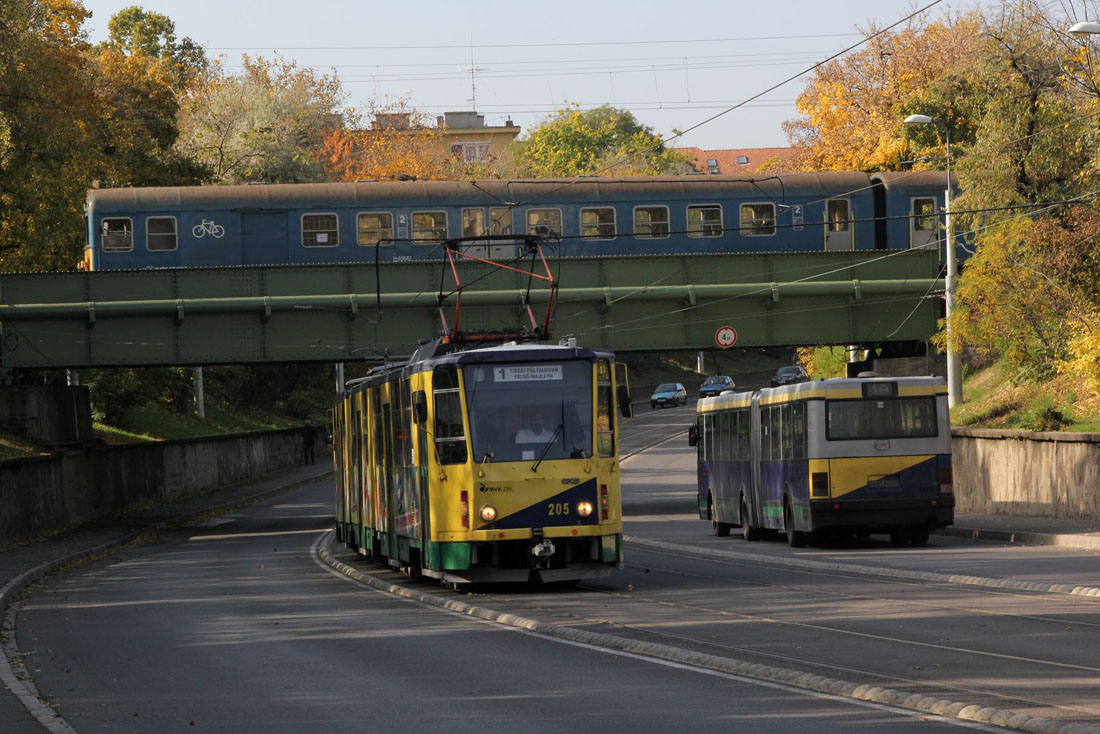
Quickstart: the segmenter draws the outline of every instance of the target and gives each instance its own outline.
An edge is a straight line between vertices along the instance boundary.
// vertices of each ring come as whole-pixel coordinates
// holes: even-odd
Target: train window
[[[595,240],[614,239],[616,235],[615,228],[615,209],[608,207],[602,208],[582,208],[580,212],[580,227],[582,239],[587,240]]]
[[[462,237],[478,237],[486,234],[485,211],[483,208],[462,208]]]
[[[151,251],[169,251],[177,249],[177,220],[173,215],[164,217],[149,217],[146,221],[146,231],[147,249]]]
[[[826,217],[827,219],[827,228],[829,232],[847,232],[850,226],[849,202],[845,199],[832,199],[827,201]]]
[[[322,214],[302,214],[302,247],[334,247],[339,244],[338,215],[334,213],[326,213]]]
[[[368,212],[359,214],[357,220],[357,239],[358,245],[363,246],[392,245],[394,237],[393,226],[393,214],[386,212]]]
[[[442,211],[433,212],[413,212],[412,217],[412,239],[415,244],[431,244],[441,242],[447,239],[447,213]]]
[[[687,237],[720,237],[723,232],[722,209],[720,205],[695,205],[687,207]]]
[[[433,373],[434,415],[434,435],[439,463],[444,464],[465,464],[467,455],[461,396],[458,380],[457,369],[454,365],[445,365],[436,368]]]
[[[560,209],[528,209],[527,214],[527,234],[532,235],[558,237],[562,236],[562,214]]]
[[[669,234],[669,210],[667,206],[644,206],[634,208],[634,236],[639,239],[652,238],[667,238]]]
[[[101,223],[101,246],[103,251],[112,252],[131,251],[133,247],[133,227],[131,218],[104,218]]]
[[[740,206],[740,226],[741,234],[745,236],[770,236],[776,234],[776,222],[775,205],[771,203],[747,203]]]
[[[490,220],[491,234],[496,235],[509,235],[513,233],[512,209],[508,207],[492,207],[490,210]]]
[[[936,203],[935,199],[929,198],[918,198],[913,200],[914,231],[935,231],[938,225],[936,214]]]

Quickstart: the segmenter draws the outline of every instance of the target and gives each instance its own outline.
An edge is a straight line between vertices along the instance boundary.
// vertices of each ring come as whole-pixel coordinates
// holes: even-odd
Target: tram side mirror
[[[693,447],[697,445],[699,436],[698,426],[693,424],[689,427],[688,432],[688,444]]]
[[[621,416],[625,418],[631,418],[633,414],[628,390],[626,385],[619,385],[617,389],[617,400],[619,405]]]
[[[418,391],[414,393],[413,402],[413,412],[415,423],[422,424],[428,420],[428,415],[426,395],[424,391]]]

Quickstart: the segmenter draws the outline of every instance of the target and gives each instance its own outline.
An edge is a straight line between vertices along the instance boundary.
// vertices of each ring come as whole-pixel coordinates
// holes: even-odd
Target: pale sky
[[[468,4],[427,0],[377,2],[338,0],[243,2],[236,0],[146,0],[141,7],[167,15],[175,22],[178,37],[192,37],[213,57],[224,55],[229,68],[238,67],[241,54],[272,57],[273,52],[328,73],[335,71],[348,95],[347,106],[366,108],[372,99],[406,98],[414,109],[435,116],[447,111],[473,109],[473,96],[488,125],[501,125],[509,117],[526,132],[569,101],[587,108],[606,103],[631,110],[639,120],[667,138],[761,92],[858,41],[867,25],[888,26],[928,3],[905,0],[788,0],[774,4],[736,0],[706,0],[607,2],[560,0],[542,3],[486,1]],[[749,104],[702,126],[671,144],[715,149],[787,145],[781,122],[798,116],[793,103],[805,84],[798,79]],[[104,39],[111,15],[135,3],[125,0],[82,0],[94,16],[85,24],[93,43]],[[939,19],[948,9],[944,2],[928,12]]]

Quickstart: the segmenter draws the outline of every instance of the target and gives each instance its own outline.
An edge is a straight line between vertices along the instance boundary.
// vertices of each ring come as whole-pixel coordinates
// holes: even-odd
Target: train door
[[[226,254],[219,254],[210,260],[211,264],[227,265],[234,264],[265,264],[294,261],[290,257],[288,227],[288,216],[285,211],[272,213],[242,213],[241,218],[241,251],[236,257]],[[221,241],[212,237],[207,237],[202,241],[211,240],[207,247],[220,245]]]
[[[854,248],[854,229],[852,221],[850,199],[830,199],[826,201],[825,244],[825,251],[835,251],[850,250]]]
[[[910,248],[935,246],[939,237],[939,225],[936,210],[936,199],[929,197],[911,198],[910,225]]]
[[[486,235],[509,235],[513,234],[512,212],[510,207],[494,207],[463,208],[462,213],[462,237],[476,237]],[[477,257],[497,260],[513,258],[517,255],[517,247],[515,241],[494,241],[468,246],[464,251]]]

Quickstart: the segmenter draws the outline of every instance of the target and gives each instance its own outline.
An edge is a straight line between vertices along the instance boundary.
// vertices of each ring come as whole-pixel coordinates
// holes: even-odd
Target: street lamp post
[[[947,382],[949,407],[953,407],[962,402],[961,360],[952,339],[952,325],[951,320],[955,304],[957,266],[952,209],[952,192],[950,174],[951,155],[949,130],[944,123],[927,115],[913,114],[904,119],[904,123],[909,125],[926,124],[935,124],[943,130],[947,155],[947,180],[944,209],[945,221],[945,247],[946,269],[945,300],[947,348]]]

